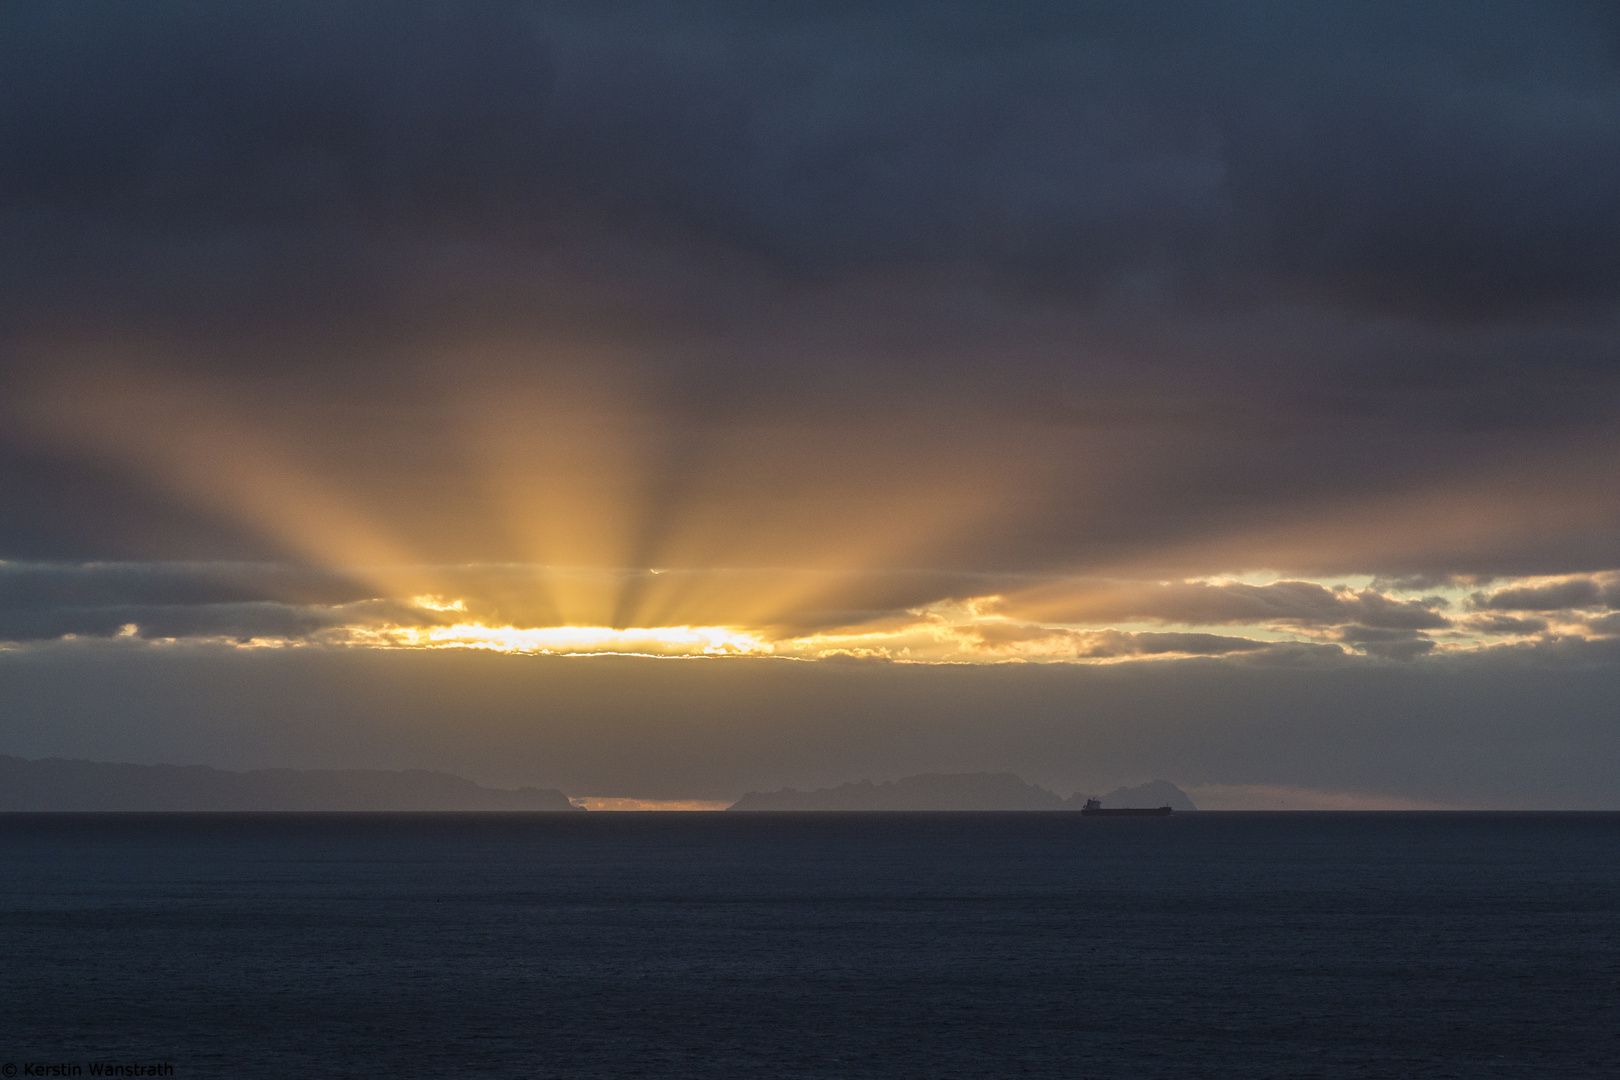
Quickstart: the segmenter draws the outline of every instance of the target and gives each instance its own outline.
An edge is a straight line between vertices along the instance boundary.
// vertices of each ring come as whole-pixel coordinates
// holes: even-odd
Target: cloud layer
[[[497,561],[634,566],[804,565],[815,528],[859,566],[1119,571],[1132,565],[1174,578],[1266,568],[1294,574],[1567,574],[1619,565],[1613,428],[1619,237],[1620,87],[1612,12],[1598,4],[1502,3],[1467,19],[1447,5],[1208,3],[1013,7],[474,4],[249,6],[21,4],[6,9],[0,259],[7,308],[0,371],[10,422],[0,443],[0,545],[10,557]],[[594,519],[574,537],[539,536],[538,518]]]
[[[212,643],[252,648],[381,649],[467,649],[560,655],[612,653],[678,657],[770,656],[803,660],[857,658],[918,663],[1101,663],[1210,657],[1248,664],[1326,665],[1355,658],[1394,660],[1541,648],[1557,664],[1558,645],[1607,641],[1620,632],[1612,607],[1614,576],[1524,580],[1485,591],[1454,582],[1422,596],[1403,596],[1352,583],[1211,581],[1153,582],[1022,575],[801,571],[625,571],[516,565],[369,567],[342,574],[267,563],[12,563],[0,563],[0,647],[18,648],[65,639],[117,639],[128,646]],[[610,605],[662,617],[605,624],[558,617],[566,608]]]

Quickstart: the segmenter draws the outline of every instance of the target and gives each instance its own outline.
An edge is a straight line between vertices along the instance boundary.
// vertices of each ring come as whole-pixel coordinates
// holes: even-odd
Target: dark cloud
[[[1262,650],[1268,643],[1246,638],[1200,633],[1124,632],[1115,630],[1079,631],[1015,623],[974,625],[969,632],[982,648],[993,651],[1007,645],[1033,645],[1051,649],[1055,655],[1085,659],[1097,659],[1174,654],[1201,656],[1217,656]]]
[[[1106,632],[1105,642],[1093,646],[1092,656],[1184,654],[1209,656],[1263,649],[1265,644],[1254,640],[1211,634],[1141,632],[1127,633]]]
[[[1605,9],[1591,4],[1494,3],[1489,17],[1466,18],[1445,4],[1182,3],[1146,15],[1133,5],[804,5],[498,3],[157,5],[136,14],[109,2],[10,5],[4,183],[16,206],[38,215],[99,215],[138,230],[318,229],[339,264],[329,238],[374,229],[480,237],[541,249],[559,232],[612,220],[713,238],[802,273],[870,263],[965,257],[1064,288],[1230,293],[1229,278],[1396,306],[1499,313],[1502,306],[1603,299],[1620,276],[1620,205],[1604,178],[1620,166],[1619,87]]]
[[[1351,661],[1353,654],[1334,644],[1285,641],[1269,643],[1263,648],[1247,653],[1235,654],[1229,659],[1239,667],[1286,668],[1309,670],[1329,670]]]
[[[1379,642],[1363,642],[1357,646],[1369,654],[1399,661],[1409,661],[1430,652],[1436,645],[1433,641],[1422,638],[1408,638]]]
[[[1126,583],[1086,583],[1091,587],[1068,585],[1066,594],[1046,602],[1039,588],[1031,595],[1011,597],[1008,605],[1011,610],[1029,607],[1056,621],[1118,621],[1145,619],[1188,624],[1280,624],[1307,627],[1357,623],[1371,627],[1411,630],[1445,628],[1451,621],[1437,610],[1447,605],[1443,598],[1397,600],[1371,589],[1336,591],[1315,582],[1285,580],[1261,586],[1238,582]]]
[[[273,564],[173,563],[53,564],[0,562],[0,641],[31,642],[70,636],[131,636],[144,639],[197,637],[299,639],[332,627],[360,624],[402,614],[395,604],[376,600],[376,592],[338,574],[306,567]],[[416,622],[424,613],[410,612]]]
[[[444,386],[567,403],[550,375],[584,373],[624,390],[627,425],[649,436],[631,564],[654,564],[682,515],[751,520],[770,512],[760,472],[837,494],[903,470],[869,428],[918,457],[975,459],[1015,477],[1038,462],[1043,498],[931,553],[935,562],[974,569],[1106,568],[1156,558],[1180,576],[1253,567],[1432,575],[1586,571],[1620,562],[1611,527],[1590,509],[1615,502],[1610,471],[1584,448],[1609,443],[1618,376],[1613,292],[1620,275],[1620,81],[1607,6],[1499,1],[1467,17],[1448,4],[1200,3],[802,5],[370,2],[196,5],[175,0],[133,10],[108,2],[12,3],[0,21],[0,392],[19,415],[42,385],[71,405],[108,390],[111,363],[152,394],[207,373],[244,415],[302,451],[356,503],[387,503],[406,484],[442,506],[478,489]],[[297,545],[74,434],[47,439],[15,415],[0,448],[0,556],[298,558]],[[420,506],[377,512],[426,557],[469,561],[533,557],[468,506],[460,547],[433,531]],[[1495,492],[1505,522],[1544,517],[1532,534],[1451,535],[1415,507],[1428,492]],[[1365,519],[1378,500],[1414,499],[1375,549],[1332,521],[1306,536],[1300,517]],[[781,433],[815,428],[822,454],[789,454]],[[1258,565],[1209,548],[1243,536]]]
[[[1609,578],[1575,577],[1544,584],[1503,588],[1490,593],[1474,593],[1470,600],[1475,608],[1489,610],[1554,611],[1564,609],[1598,609],[1620,607],[1620,582]]]
[[[222,638],[242,642],[260,638],[278,642],[300,640],[321,630],[360,623],[365,613],[349,610],[322,609],[267,603],[185,605],[113,605],[97,607],[56,606],[44,609],[0,611],[0,641],[32,642],[71,637],[130,637],[144,639]]]
[[[1353,625],[1340,628],[1336,636],[1341,640],[1371,655],[1395,660],[1408,661],[1429,652],[1435,648],[1434,641],[1410,628],[1385,628]]]
[[[1620,635],[1620,612],[1610,614],[1586,620],[1585,625],[1590,632],[1600,635]]]
[[[1385,593],[1397,592],[1410,593],[1459,586],[1481,586],[1490,584],[1490,579],[1477,576],[1430,573],[1417,574],[1391,577],[1375,576],[1368,586],[1373,590]]]
[[[1543,633],[1549,628],[1546,620],[1535,618],[1522,618],[1500,615],[1473,616],[1465,621],[1466,626],[1479,632],[1493,634],[1516,635],[1527,635]]]
[[[1400,630],[1438,629],[1450,626],[1452,621],[1437,612],[1435,608],[1445,606],[1445,600],[1434,598],[1400,601],[1370,590],[1364,590],[1355,594],[1353,599],[1346,602],[1347,613],[1363,626]]]

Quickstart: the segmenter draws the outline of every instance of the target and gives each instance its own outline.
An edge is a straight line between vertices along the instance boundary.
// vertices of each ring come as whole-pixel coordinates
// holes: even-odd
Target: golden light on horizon
[[[647,799],[631,797],[591,796],[576,796],[569,799],[574,805],[589,811],[604,812],[709,812],[724,811],[730,807],[731,801],[723,800],[667,799]]]
[[[609,627],[571,626],[534,627],[488,626],[475,623],[458,623],[447,626],[412,627],[400,626],[354,631],[356,642],[399,648],[472,648],[499,652],[554,655],[603,653],[672,656],[770,655],[773,646],[753,635],[726,627],[669,627],[614,629]]]

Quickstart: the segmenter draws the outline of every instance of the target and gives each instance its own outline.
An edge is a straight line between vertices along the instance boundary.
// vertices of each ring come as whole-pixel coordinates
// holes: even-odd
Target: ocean
[[[1072,813],[926,814],[16,814],[0,816],[0,1063],[5,1075],[90,1075],[110,1063],[180,1077],[926,1077],[930,1078],[1613,1077],[1620,1074],[1620,813],[1197,813],[1154,819],[1088,819]]]

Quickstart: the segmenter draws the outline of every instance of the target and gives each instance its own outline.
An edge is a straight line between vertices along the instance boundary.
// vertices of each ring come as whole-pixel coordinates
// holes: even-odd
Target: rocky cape
[[[1044,788],[1027,783],[1013,773],[923,774],[877,784],[867,780],[805,792],[790,788],[772,792],[749,792],[727,809],[738,811],[1037,811],[1080,810],[1088,796],[1077,792],[1067,800]],[[1102,798],[1104,807],[1172,806],[1176,810],[1195,810],[1190,799],[1174,785],[1160,779],[1135,788],[1121,788]]]
[[[196,766],[120,764],[55,758],[32,760],[0,755],[0,811],[578,811],[561,791],[528,787],[513,789],[485,788],[465,778],[437,771],[311,770],[274,769],[239,772]]]

